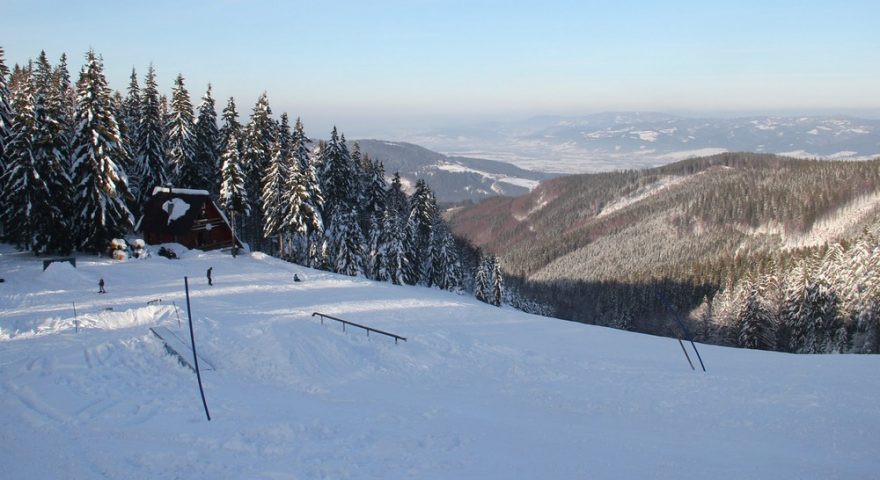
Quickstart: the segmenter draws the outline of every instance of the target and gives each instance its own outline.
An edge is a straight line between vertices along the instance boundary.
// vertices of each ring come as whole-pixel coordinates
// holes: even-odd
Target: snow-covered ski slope
[[[847,355],[804,356],[700,346],[709,373],[690,370],[677,341],[548,319],[479,303],[468,297],[421,287],[401,287],[323,273],[256,254],[234,258],[218,253],[185,252],[181,261],[158,257],[122,262],[80,255],[76,267],[55,263],[44,273],[40,259],[3,248],[0,262],[0,392],[0,477],[11,479],[303,479],[326,478],[386,479],[767,478],[876,478],[880,469],[880,357]],[[206,421],[194,373],[169,355],[148,327],[162,324],[187,339],[182,277],[189,276],[198,350],[217,370],[202,373],[212,422]],[[401,342],[310,317],[314,310],[408,337]],[[204,271],[213,265],[214,287],[208,287]],[[96,294],[99,277],[106,279],[107,295]],[[179,307],[183,326],[179,331],[174,304]],[[81,326],[76,334],[73,303]],[[293,283],[294,272],[305,281]]]

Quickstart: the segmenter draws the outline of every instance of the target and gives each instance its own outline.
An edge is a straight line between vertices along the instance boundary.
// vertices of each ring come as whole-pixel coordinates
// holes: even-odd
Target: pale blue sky
[[[478,1],[409,0],[315,2],[246,0],[103,1],[89,0],[0,0],[0,40],[10,65],[33,58],[44,48],[53,61],[67,51],[74,71],[90,46],[103,56],[112,87],[124,90],[133,65],[142,78],[150,61],[156,65],[163,91],[169,91],[174,76],[183,72],[192,96],[200,96],[210,80],[221,108],[227,96],[234,95],[241,113],[247,114],[260,92],[267,90],[274,111],[302,116],[310,130],[321,132],[335,122],[352,137],[388,125],[422,127],[437,122],[470,122],[551,114],[575,115],[611,110],[651,110],[681,113],[880,112],[880,2],[874,1],[566,1]]]

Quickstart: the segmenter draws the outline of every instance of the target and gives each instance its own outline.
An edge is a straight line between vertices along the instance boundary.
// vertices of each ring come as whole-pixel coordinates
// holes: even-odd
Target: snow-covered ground
[[[878,356],[796,355],[699,346],[709,373],[689,369],[677,341],[543,318],[478,303],[469,297],[421,287],[399,287],[310,270],[258,254],[231,257],[218,253],[185,252],[179,261],[159,257],[123,262],[80,255],[75,268],[59,263],[42,272],[42,260],[1,247],[0,262],[0,425],[2,478],[253,479],[374,478],[456,479],[687,478],[875,478],[880,467],[880,377]],[[159,324],[185,336],[186,323],[179,330],[175,304],[185,323],[183,276],[189,276],[198,351],[217,368],[202,374],[212,422],[206,421],[193,372],[177,363],[147,328]],[[315,310],[408,337],[402,343],[310,317]],[[206,285],[205,270],[213,265],[214,287]],[[96,294],[100,277],[106,280],[107,295]],[[74,301],[81,330],[75,333]],[[294,272],[305,281],[293,283]]]

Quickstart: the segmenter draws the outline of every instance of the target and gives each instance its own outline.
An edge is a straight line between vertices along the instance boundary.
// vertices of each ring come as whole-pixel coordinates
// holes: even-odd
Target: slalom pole
[[[75,333],[78,333],[78,329],[79,323],[77,314],[76,309],[75,302],[72,302],[74,314],[75,316]]]
[[[707,371],[692,336],[687,328],[680,319],[676,312],[672,307],[672,305],[667,295],[660,290],[658,294],[666,305],[667,309],[672,313],[674,319],[685,335],[685,336],[691,344],[696,354],[701,366],[703,372]],[[683,343],[682,348],[684,349]],[[679,340],[681,342],[680,337]]]
[[[681,347],[692,370],[696,370],[691,360],[683,343],[680,337],[678,339]]]
[[[188,285],[188,278],[184,276],[186,295],[187,305],[187,309],[191,339],[191,343],[192,347],[194,364],[198,382],[200,393],[207,419],[210,423],[211,419],[206,401],[201,379],[197,353],[196,352],[196,347],[194,338],[192,317],[191,313],[189,292]]]
[[[695,345],[693,338],[687,328],[680,320],[677,316],[675,318],[680,327],[681,327],[692,346],[700,363],[703,372],[707,371],[706,370],[701,357],[698,350]]]

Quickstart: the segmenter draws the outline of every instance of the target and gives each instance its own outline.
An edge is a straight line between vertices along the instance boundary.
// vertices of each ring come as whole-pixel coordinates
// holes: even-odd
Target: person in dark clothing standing
[[[209,267],[207,271],[207,279],[210,287],[211,285],[212,287],[212,271],[213,267]]]
[[[98,293],[102,293],[100,294],[106,293],[104,286],[105,286],[105,283],[103,278],[100,278],[98,283],[99,287],[99,289]]]

